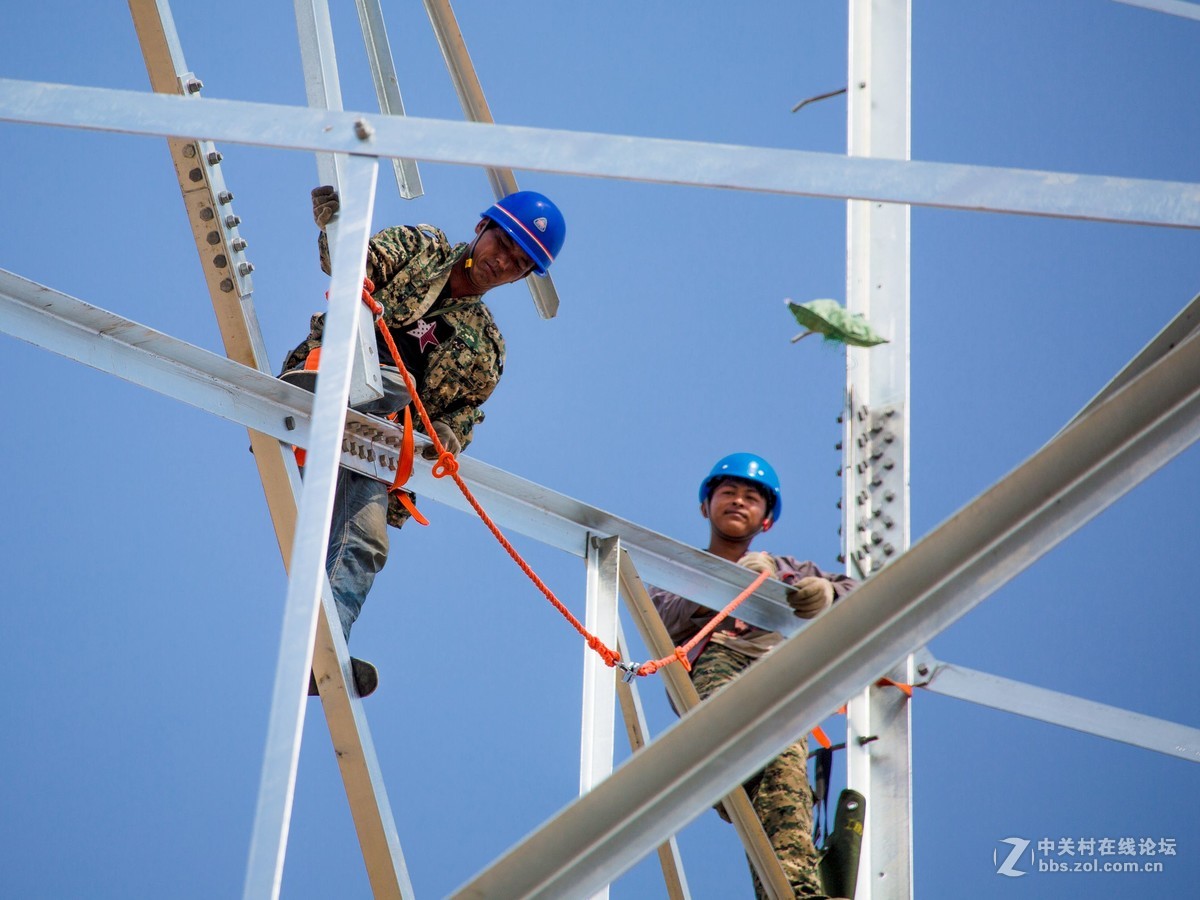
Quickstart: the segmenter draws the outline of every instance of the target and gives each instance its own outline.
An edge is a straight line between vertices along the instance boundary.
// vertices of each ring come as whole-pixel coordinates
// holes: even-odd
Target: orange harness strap
[[[811,732],[813,736],[822,747],[827,750],[832,748],[832,743],[825,732],[822,727],[818,725],[813,728]]]
[[[395,479],[388,489],[389,494],[396,494],[399,502],[421,526],[427,526],[430,522],[417,508],[409,493],[401,489],[411,476],[413,467],[414,451],[411,410],[407,405],[404,410],[403,432]],[[306,356],[303,367],[304,371],[318,371],[321,355],[321,347],[317,346]],[[298,466],[303,468],[306,462],[306,452],[303,448],[295,447],[294,452]],[[394,422],[398,420],[398,416],[395,412],[386,417]]]
[[[396,476],[387,492],[396,496],[399,502],[419,525],[427,526],[430,522],[417,508],[410,493],[402,489],[411,476],[413,468],[414,452],[414,442],[411,409],[411,404],[404,407],[403,433],[400,456],[397,462]],[[395,420],[395,413],[388,417]]]

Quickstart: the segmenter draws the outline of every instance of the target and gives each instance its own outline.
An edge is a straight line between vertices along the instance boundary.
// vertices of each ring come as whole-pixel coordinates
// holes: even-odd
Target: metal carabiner
[[[619,662],[615,665],[624,672],[622,679],[625,684],[632,684],[638,675],[641,664],[634,662]]]

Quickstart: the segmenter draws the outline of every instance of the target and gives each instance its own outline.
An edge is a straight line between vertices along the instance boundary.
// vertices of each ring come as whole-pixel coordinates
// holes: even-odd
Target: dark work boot
[[[303,389],[311,393],[315,393],[315,389],[318,372],[314,370],[296,369],[292,369],[284,372],[279,376],[280,379]]]
[[[374,665],[366,661],[351,657],[355,689],[359,698],[365,698],[374,692],[379,684],[378,671]],[[314,676],[311,672],[308,692],[309,696],[318,696],[319,693]]]

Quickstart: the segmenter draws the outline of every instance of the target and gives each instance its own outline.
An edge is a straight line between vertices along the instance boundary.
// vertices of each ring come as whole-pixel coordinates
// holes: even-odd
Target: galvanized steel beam
[[[908,206],[854,200],[847,203],[847,310],[863,316],[889,342],[872,348],[847,347],[847,405],[843,414],[843,553],[849,573],[864,577],[881,570],[907,549],[909,542],[909,276],[910,218]],[[866,796],[866,817],[859,865],[858,900],[910,900],[913,891],[911,706],[903,692],[871,684],[847,702],[847,785]],[[851,0],[849,5],[848,150],[851,156],[907,160],[910,154],[910,46],[911,10],[909,0]],[[910,682],[905,661],[889,676],[904,683]]]
[[[448,0],[424,0],[424,4],[466,118],[472,122],[492,124],[494,120],[456,18]],[[560,302],[551,276],[540,277],[532,274],[525,279],[541,318],[553,318],[557,313]],[[512,168],[491,166],[486,169],[488,178],[497,201],[519,189]]]
[[[327,581],[321,584],[322,608],[313,655],[313,671],[321,688],[322,704],[369,877],[377,897],[411,895],[411,887],[361,701],[345,686],[352,681],[348,651],[340,630],[329,625],[338,620]],[[211,142],[167,139],[190,220],[228,360],[205,354],[205,363],[223,364],[227,373],[247,372],[263,381],[274,381],[258,374],[269,371],[268,357],[253,305],[250,266],[241,255],[247,246],[236,230],[240,220],[232,212],[233,194],[225,188],[218,154]],[[102,354],[117,345],[129,351],[130,372],[178,381],[186,389],[207,391],[219,404],[228,391],[214,384],[194,367],[181,372],[155,356],[154,347],[169,339],[68,298],[16,279],[8,282],[22,288],[30,302],[72,314],[74,327],[66,330],[86,352]],[[196,97],[202,84],[187,67],[167,0],[130,0],[130,10],[154,90]],[[292,449],[251,426],[250,443],[286,569],[290,567],[300,480]],[[357,432],[344,441],[344,457],[360,464],[366,456],[356,445]],[[264,417],[289,432],[294,428],[295,417],[262,410]],[[192,359],[203,352],[174,341],[171,347]],[[100,339],[120,332],[125,342]],[[395,451],[390,448],[380,458],[394,461]],[[302,397],[307,415],[312,397]]]
[[[1194,762],[1200,763],[1200,729],[1180,724],[936,660],[928,651],[923,650],[914,655],[919,686],[935,693],[963,700]]]
[[[386,115],[405,116],[405,110],[396,69],[379,0],[355,0],[370,68],[381,112]],[[393,159],[393,168],[400,196],[404,199],[414,199],[423,195],[423,188],[416,162],[410,159]]]
[[[896,664],[1200,437],[1200,338],[1191,338],[1077,423],[797,635],[787,641],[620,768],[599,788],[570,805],[455,893],[460,899],[504,896],[555,897],[581,894],[613,879],[852,694]]]
[[[251,428],[256,435],[273,437],[257,460],[280,441],[307,448],[310,443],[313,395],[282,381],[0,269],[0,328],[3,332]],[[499,525],[584,558],[589,534],[621,536],[623,546],[655,583],[718,609],[753,582],[753,573],[607,512],[466,456],[460,459],[460,473]],[[349,410],[340,464],[378,480],[392,482],[401,432],[394,424]],[[791,633],[799,626],[785,600],[785,587],[770,580],[740,606],[739,617],[762,627]],[[422,495],[467,512],[472,510],[454,484],[431,477],[431,463],[417,452],[411,486]],[[286,558],[291,549],[290,529],[280,535]],[[416,442],[422,448],[428,441],[417,433]]]
[[[1200,4],[1183,0],[1116,0],[1116,2],[1153,11],[1160,12],[1200,21]]]
[[[744,788],[737,783],[721,801],[743,845],[749,861],[770,900],[789,900],[794,892]],[[620,561],[621,592],[646,647],[659,659],[671,656],[674,650],[668,633],[650,598],[632,559],[624,552]],[[674,709],[682,716],[699,707],[701,699],[685,670],[676,662],[660,670],[664,685]]]
[[[614,673],[617,686],[617,694],[631,750],[636,753],[642,750],[649,742],[649,731],[636,681],[619,677]],[[669,840],[658,847],[658,855],[669,900],[690,900],[690,893],[676,837],[672,836]],[[628,644],[623,635],[618,621],[618,641],[617,648],[624,658],[629,658]]]
[[[342,152],[480,166],[496,166],[648,182],[998,212],[1200,229],[1200,186],[1196,184],[940,163],[845,157],[834,154],[403,117],[385,117],[229,100],[188,100],[139,92],[0,79],[0,120],[158,136],[196,135],[242,144],[324,152]],[[364,121],[371,126],[370,134],[356,124]]]
[[[356,323],[361,307],[361,274],[364,270],[378,164],[374,158],[352,157],[342,168],[346,190],[342,199],[341,226],[331,238],[334,264],[322,354],[322,377],[317,381],[305,476],[300,497],[264,759],[244,891],[245,900],[278,896],[281,884],[316,635],[327,579],[325,565],[354,356],[358,341]]]
[[[308,103],[310,107],[319,110],[342,111],[343,104],[330,18],[327,0],[293,0]],[[353,357],[352,377],[349,397],[351,405],[358,405],[383,397],[383,386],[372,318],[362,304],[358,304],[355,322],[356,340]],[[342,193],[348,157],[344,154],[317,153],[318,180],[321,185],[330,185]],[[343,226],[343,217],[337,216],[326,227],[330,257],[336,266],[337,233]],[[355,131],[361,133],[366,126],[356,121]],[[374,194],[368,200],[373,206]]]

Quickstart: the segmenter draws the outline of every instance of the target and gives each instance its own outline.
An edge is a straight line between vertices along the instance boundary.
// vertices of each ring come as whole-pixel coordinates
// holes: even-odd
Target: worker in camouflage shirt
[[[382,315],[444,447],[455,455],[465,449],[485,414],[480,408],[496,387],[505,366],[505,341],[481,296],[493,288],[517,281],[531,274],[544,275],[562,247],[566,225],[558,208],[542,194],[523,190],[503,198],[483,213],[470,243],[451,244],[443,231],[428,225],[390,227],[376,234],[369,241],[365,276],[375,284],[374,298],[384,307]],[[410,514],[383,483],[343,469],[339,474],[326,567],[344,633],[348,636],[375,578],[387,560],[388,549],[387,524],[400,527]],[[286,357],[282,378],[313,391],[324,325],[324,313],[312,316],[309,336]],[[399,412],[412,401],[396,367],[381,365],[385,397],[358,407],[362,412],[383,416]],[[326,226],[337,213],[341,203],[334,188],[326,186],[313,190],[314,218],[320,230],[318,244],[322,269],[331,274]],[[377,677],[371,665],[355,660],[355,674],[361,696],[373,690]],[[391,353],[379,335],[380,360],[391,361]],[[437,454],[431,444],[424,450],[428,459]]]
[[[825,573],[813,563],[749,549],[754,538],[777,522],[782,512],[782,495],[775,470],[760,456],[737,452],[719,460],[699,487],[700,511],[710,524],[708,552],[761,573],[765,571],[792,587],[786,598],[798,617],[813,618],[851,590],[856,582],[844,575]],[[744,785],[797,898],[824,898],[818,874],[818,856],[812,838],[812,796],[807,773],[807,741],[803,739],[787,748]],[[718,691],[783,640],[783,636],[732,618],[724,620],[709,637],[690,652],[692,682],[703,700]],[[648,592],[676,647],[686,644],[718,614],[714,611],[668,591],[653,587]],[[767,896],[752,868],[753,885],[758,899]],[[729,821],[720,804],[716,810]]]

